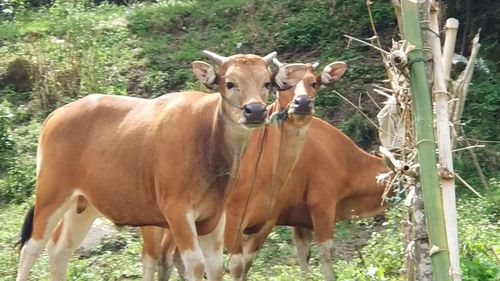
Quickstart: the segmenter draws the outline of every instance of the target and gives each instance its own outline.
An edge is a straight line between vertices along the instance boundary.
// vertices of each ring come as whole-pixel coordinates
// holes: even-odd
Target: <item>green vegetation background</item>
[[[378,110],[367,94],[374,82],[383,85],[384,73],[378,54],[370,49],[345,40],[343,34],[364,38],[372,37],[364,0],[312,0],[306,1],[284,0],[277,1],[263,0],[134,1],[127,2],[42,0],[0,0],[0,215],[2,226],[0,233],[0,280],[12,280],[15,276],[18,254],[13,247],[25,211],[33,201],[36,142],[44,118],[54,109],[75,99],[95,92],[118,95],[129,95],[151,98],[170,92],[188,89],[201,89],[191,72],[190,61],[204,59],[199,51],[206,49],[227,55],[239,52],[236,46],[241,43],[260,55],[277,49],[279,60],[287,62],[320,62],[322,67],[335,60],[348,61],[349,73],[334,87],[374,118]],[[455,154],[456,170],[487,198],[483,200],[475,198],[459,185],[460,234],[464,280],[500,280],[500,265],[493,252],[499,253],[500,181],[499,117],[500,113],[498,37],[500,4],[492,0],[480,1],[446,1],[445,15],[458,17],[462,24],[456,51],[468,56],[470,40],[478,28],[482,28],[482,46],[466,105],[463,121],[468,137],[487,147],[476,151],[482,168],[490,182],[490,193],[483,189],[468,154],[463,152]],[[340,280],[402,280],[402,246],[399,240],[399,208],[393,208],[382,228],[370,220],[337,225],[334,269]],[[133,228],[109,239],[90,255],[80,255],[71,263],[69,280],[140,280],[140,239]],[[288,228],[278,228],[270,237],[265,249],[261,251],[251,274],[253,280],[295,280],[299,275]],[[333,93],[331,88],[319,93],[317,114],[340,128],[366,150],[377,146],[377,130],[363,117]],[[372,7],[374,18],[385,48],[389,48],[392,38],[399,39],[390,0],[374,0]],[[45,256],[35,269],[36,280],[48,280],[48,268]],[[317,256],[313,254],[311,280],[322,280]],[[380,105],[383,98],[371,94]],[[459,65],[453,75],[459,74]]]

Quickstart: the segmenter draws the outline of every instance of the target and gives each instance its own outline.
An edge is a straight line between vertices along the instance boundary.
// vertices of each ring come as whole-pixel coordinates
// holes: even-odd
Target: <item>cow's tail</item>
[[[20,250],[26,242],[31,238],[33,227],[34,207],[33,205],[28,211],[25,217],[25,219],[21,230],[20,237],[19,241],[15,244],[15,247],[19,247]]]

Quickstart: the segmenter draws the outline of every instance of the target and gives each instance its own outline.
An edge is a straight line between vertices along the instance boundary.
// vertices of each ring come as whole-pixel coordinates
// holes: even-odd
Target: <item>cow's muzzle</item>
[[[258,103],[251,103],[243,106],[244,115],[245,119],[245,124],[250,125],[255,124],[253,125],[258,125],[263,124],[267,117],[267,110],[265,105]]]
[[[289,112],[293,114],[304,115],[308,115],[312,114],[313,104],[313,103],[309,97],[309,96],[305,95],[301,95],[294,99],[292,103],[290,105],[291,112]]]

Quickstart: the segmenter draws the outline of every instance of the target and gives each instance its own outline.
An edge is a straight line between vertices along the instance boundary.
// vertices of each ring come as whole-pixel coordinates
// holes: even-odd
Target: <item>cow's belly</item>
[[[278,220],[278,225],[283,225],[301,227],[312,228],[312,222],[309,210],[306,206],[298,206],[284,211],[280,216]]]
[[[166,222],[158,206],[153,187],[145,183],[138,182],[136,178],[132,178],[117,174],[109,174],[104,177],[95,176],[81,182],[79,188],[87,200],[103,215],[118,225],[130,225],[134,226],[147,225],[165,226]]]

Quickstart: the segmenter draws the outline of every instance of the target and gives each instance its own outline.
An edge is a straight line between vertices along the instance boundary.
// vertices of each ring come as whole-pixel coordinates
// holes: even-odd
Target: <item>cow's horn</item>
[[[318,62],[314,62],[312,65],[312,68],[315,69],[319,66],[320,63],[317,61]]]
[[[273,51],[275,52],[272,52],[268,54],[263,58],[266,62],[268,64],[270,64],[272,62],[273,58],[275,58],[277,54],[277,52]]]
[[[222,56],[215,53],[207,50],[203,50],[202,52],[208,57],[213,60],[216,64],[220,65],[225,61],[227,60],[227,57]]]
[[[272,60],[274,64],[278,67],[280,67],[284,66],[284,63],[280,62],[277,58],[273,58],[273,60]]]

